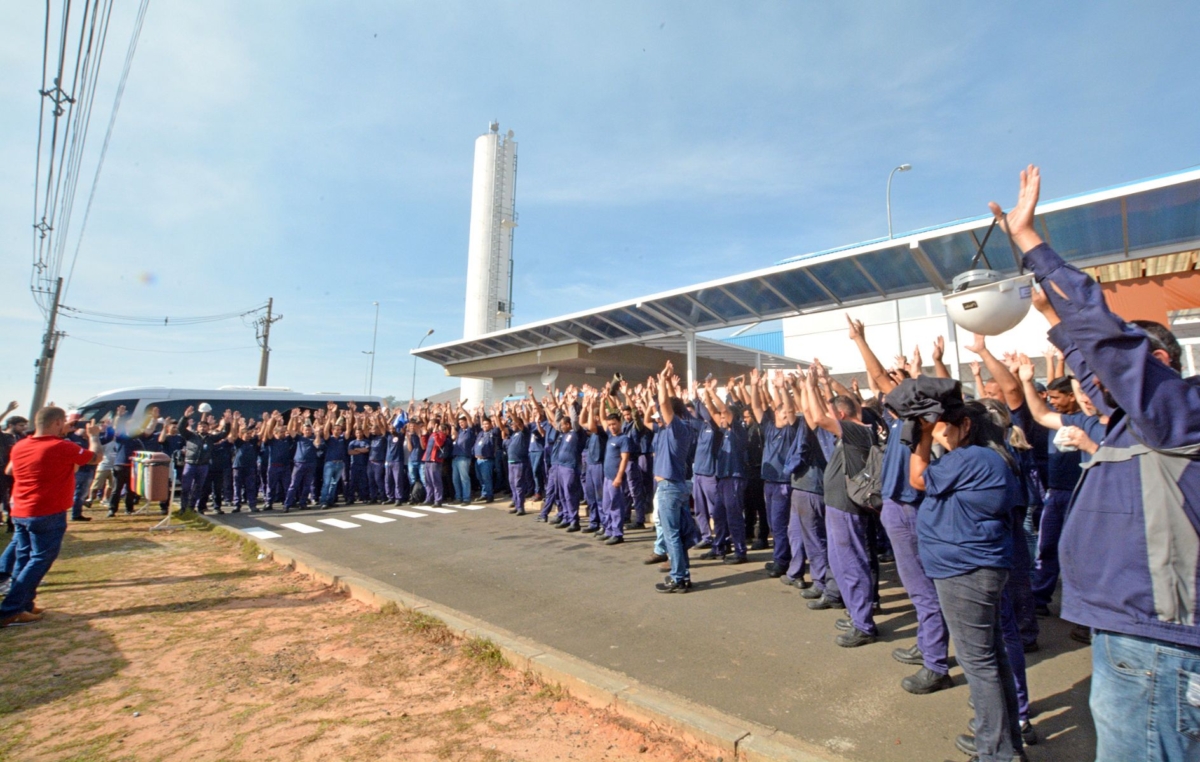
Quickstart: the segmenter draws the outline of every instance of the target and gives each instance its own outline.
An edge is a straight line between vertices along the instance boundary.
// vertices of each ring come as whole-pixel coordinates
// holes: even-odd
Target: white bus
[[[197,407],[205,402],[212,406],[212,414],[219,418],[227,408],[242,413],[248,420],[261,418],[262,413],[277,410],[288,416],[292,409],[316,410],[325,408],[328,402],[335,402],[343,409],[350,400],[360,405],[379,406],[383,398],[377,396],[330,393],[309,394],[296,392],[285,387],[223,386],[216,389],[188,389],[161,387],[142,387],[113,390],[96,396],[82,403],[78,409],[83,419],[100,420],[106,416],[113,415],[119,406],[124,406],[135,420],[140,420],[149,407],[156,406],[160,415],[178,420],[189,406]]]

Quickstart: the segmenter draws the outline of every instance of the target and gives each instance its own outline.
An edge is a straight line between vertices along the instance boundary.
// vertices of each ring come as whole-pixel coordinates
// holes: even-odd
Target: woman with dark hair
[[[986,406],[972,400],[961,407],[950,407],[937,422],[921,421],[921,438],[910,460],[910,484],[926,494],[918,515],[919,551],[924,568],[934,583],[960,665],[968,681],[975,710],[975,737],[959,736],[956,745],[982,762],[1009,762],[1024,759],[1015,681],[1005,648],[1001,625],[1002,594],[1012,566],[1013,538],[1013,510],[1020,487],[1016,463],[1006,445],[1003,429],[992,420]],[[931,461],[934,442],[946,450],[940,459]]]

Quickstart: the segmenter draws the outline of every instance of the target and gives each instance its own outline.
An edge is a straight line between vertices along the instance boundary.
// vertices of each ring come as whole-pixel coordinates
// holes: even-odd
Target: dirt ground
[[[672,761],[712,759],[716,757],[652,729],[592,708],[506,665],[492,643],[457,639],[436,620],[409,610],[374,611],[308,578],[259,559],[253,546],[197,528],[165,534],[147,532],[154,520],[133,516],[71,525],[63,552],[42,586],[38,602],[48,612],[40,624],[0,629],[0,760],[617,760]]]

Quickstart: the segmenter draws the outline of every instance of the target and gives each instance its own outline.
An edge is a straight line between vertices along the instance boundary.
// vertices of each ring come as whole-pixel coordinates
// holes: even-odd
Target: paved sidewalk
[[[741,567],[693,561],[694,591],[686,595],[660,595],[653,590],[662,573],[641,563],[653,546],[653,530],[630,532],[624,545],[607,547],[590,535],[570,534],[496,508],[437,514],[401,507],[410,517],[381,506],[355,506],[324,511],[218,516],[218,522],[257,534],[265,544],[299,550],[496,625],[524,637],[726,713],[771,726],[847,758],[873,762],[906,762],[965,759],[953,747],[953,737],[966,730],[968,689],[959,669],[953,669],[957,687],[931,696],[913,696],[900,689],[899,680],[916,669],[891,660],[891,649],[915,642],[915,618],[890,564],[884,566],[881,641],[850,651],[833,644],[839,611],[809,611],[795,590],[767,577],[762,567],[770,552],[751,553],[752,562]],[[1032,759],[1081,762],[1094,758],[1094,737],[1087,707],[1091,651],[1067,639],[1068,623],[1043,619],[1042,651],[1029,655],[1029,677],[1041,744],[1029,750]]]

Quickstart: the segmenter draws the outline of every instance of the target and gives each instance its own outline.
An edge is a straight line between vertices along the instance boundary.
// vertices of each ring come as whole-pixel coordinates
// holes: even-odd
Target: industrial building
[[[961,220],[896,236],[791,258],[770,267],[527,324],[493,329],[415,351],[417,356],[442,365],[448,375],[491,384],[498,396],[522,392],[526,386],[604,383],[615,371],[639,381],[671,359],[689,379],[724,378],[755,368],[794,367],[798,359],[818,357],[839,376],[862,372],[862,361],[846,334],[845,312],[865,321],[871,344],[885,361],[919,344],[926,353],[938,334],[947,337],[946,362],[961,378],[972,356],[960,352],[959,330],[946,316],[941,300],[955,276],[969,270],[991,223],[991,215]],[[1127,319],[1149,318],[1173,327],[1185,347],[1185,374],[1195,374],[1200,340],[1200,169],[1193,169],[1039,204],[1038,231],[1067,261],[1090,272],[1102,285],[1113,309]],[[1033,310],[1018,327],[988,342],[995,352],[1045,346],[1046,324]],[[981,248],[988,267],[1010,277],[1020,273],[1020,254],[998,230]],[[780,320],[783,330],[719,340],[714,333]],[[473,286],[468,284],[468,316],[471,309]]]

